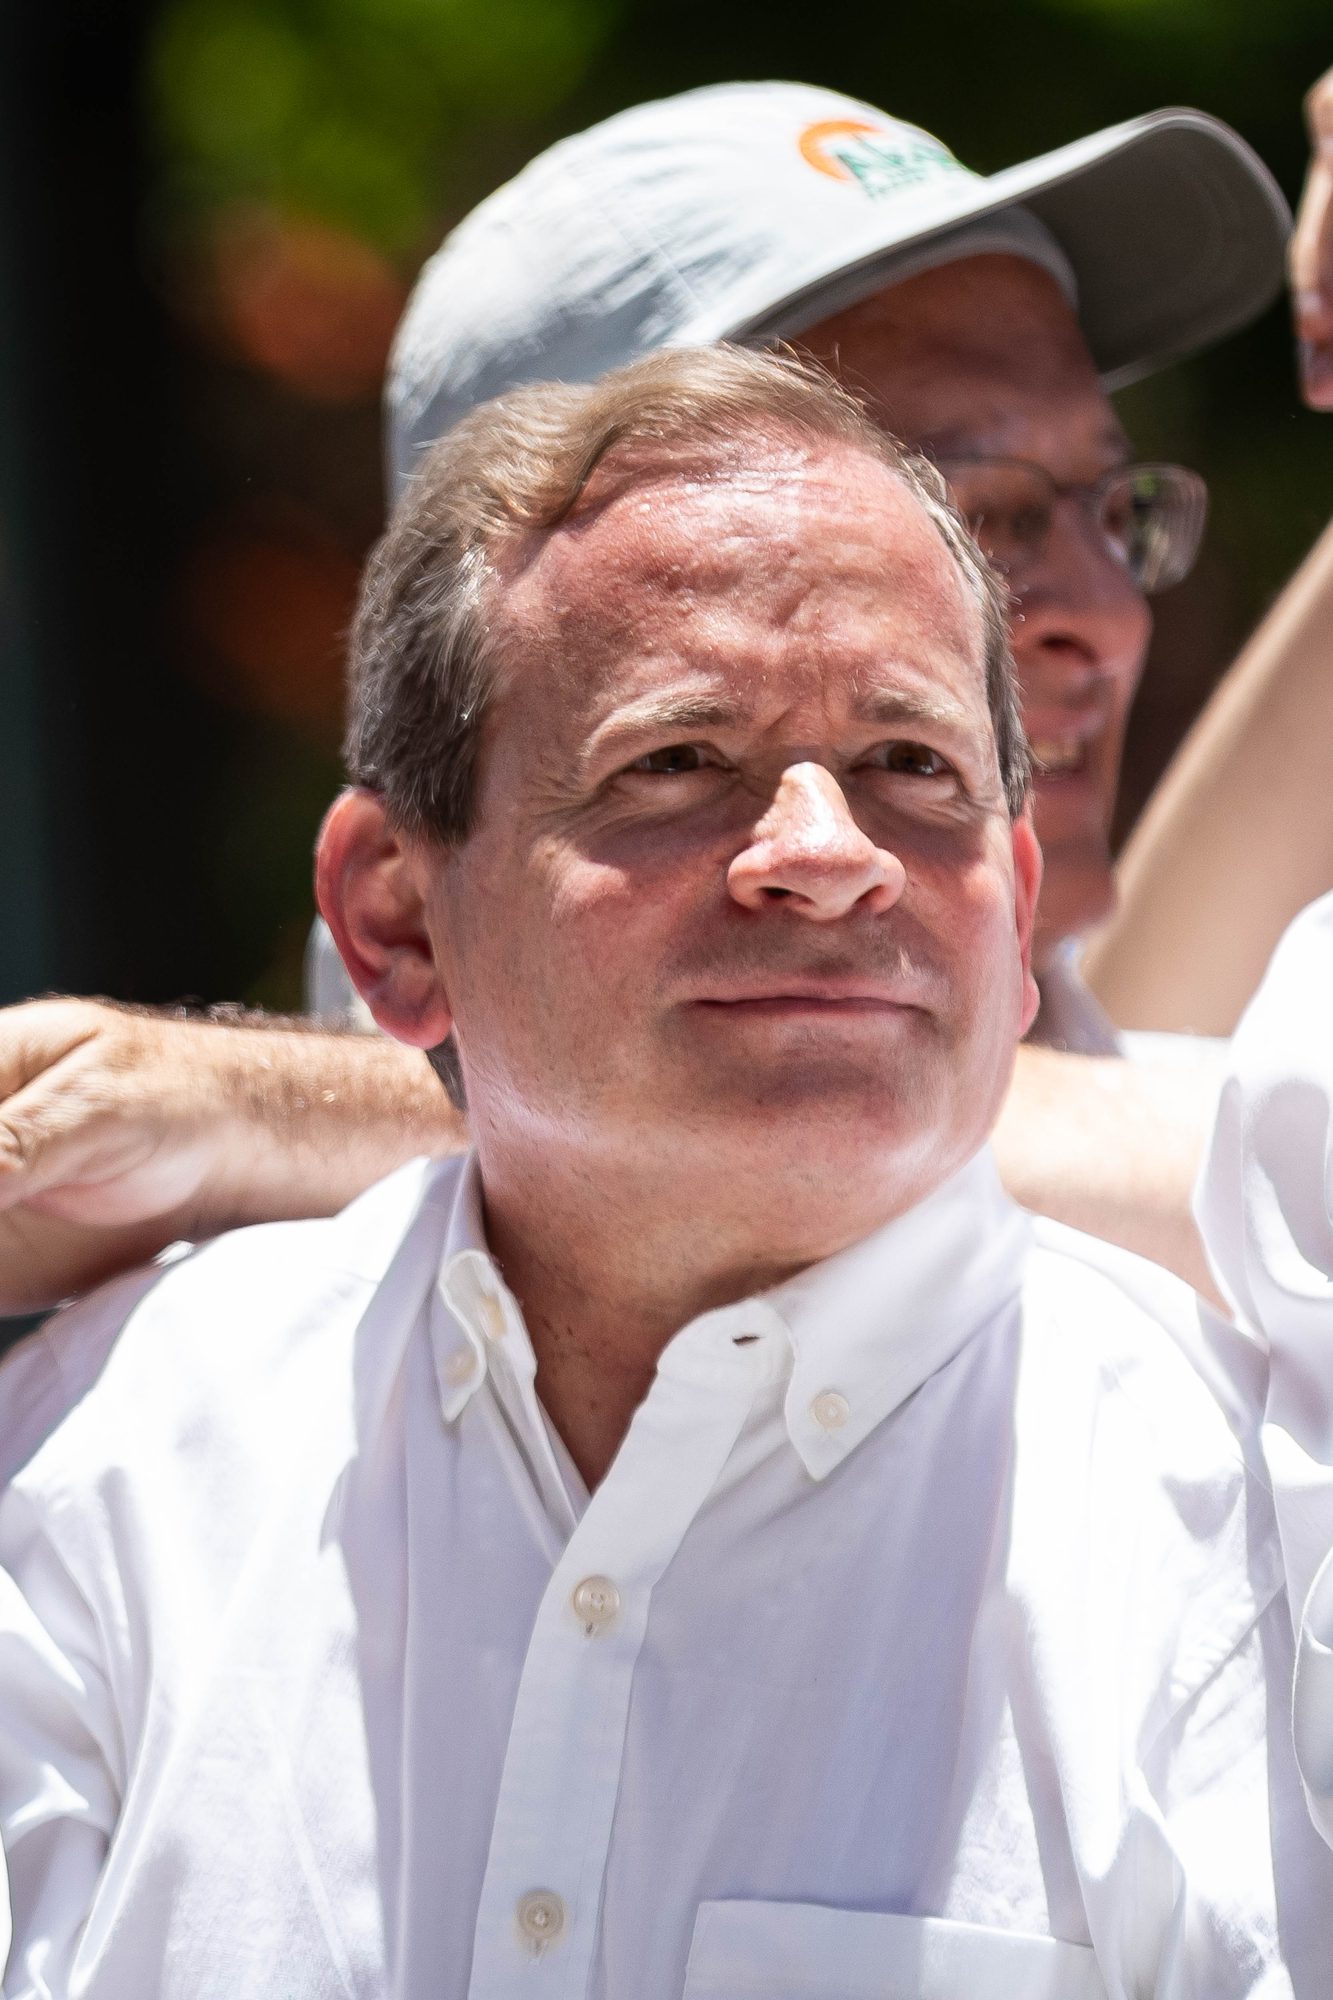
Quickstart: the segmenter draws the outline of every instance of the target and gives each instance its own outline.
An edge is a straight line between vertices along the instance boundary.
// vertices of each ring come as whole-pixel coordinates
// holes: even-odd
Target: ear
[[[1016,930],[1020,946],[1023,982],[1022,1033],[1026,1034],[1036,1015],[1040,1002],[1040,996],[1032,972],[1032,952],[1037,906],[1043,871],[1043,859],[1033,824],[1030,800],[1012,827]]]
[[[316,898],[350,976],[379,1026],[402,1043],[429,1049],[443,1043],[451,1028],[451,1013],[424,916],[432,860],[429,846],[391,830],[382,799],[372,791],[352,787],[337,799],[325,817],[316,848],[315,871]]]

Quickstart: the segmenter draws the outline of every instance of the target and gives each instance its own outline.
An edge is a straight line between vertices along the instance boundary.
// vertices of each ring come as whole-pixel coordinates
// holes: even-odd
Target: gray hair
[[[474,818],[479,743],[498,647],[486,611],[498,583],[493,559],[505,544],[556,528],[576,507],[593,473],[612,452],[624,489],[675,464],[697,466],[700,454],[734,462],[756,436],[792,437],[810,445],[846,444],[883,463],[898,477],[938,530],[981,613],[986,686],[1001,779],[1011,817],[1022,812],[1030,784],[1030,761],[1020,716],[1009,638],[1009,596],[952,507],[939,470],[886,435],[825,371],[791,356],[716,346],[654,353],[585,387],[548,383],[522,389],[475,408],[423,460],[369,562],[351,640],[346,761],[351,779],[381,792],[394,825],[453,844],[466,840]]]

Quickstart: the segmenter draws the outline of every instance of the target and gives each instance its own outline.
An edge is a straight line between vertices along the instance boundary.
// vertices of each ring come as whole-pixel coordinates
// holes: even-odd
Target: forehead
[[[801,342],[867,398],[883,421],[898,434],[941,450],[980,447],[1023,455],[1038,445],[1048,452],[1067,440],[1071,447],[1114,452],[1125,444],[1123,431],[1100,381],[1073,308],[1050,273],[1018,256],[987,254],[958,260],[892,286],[814,327]]]
[[[984,637],[979,606],[936,527],[894,471],[870,454],[846,445],[817,450],[760,444],[740,462],[677,467],[599,500],[596,493],[573,520],[515,553],[502,571],[503,619],[511,657],[542,664],[541,680],[558,679],[566,701],[602,694],[647,672],[681,667],[773,694],[780,676],[788,698],[868,673],[936,674],[984,692]]]

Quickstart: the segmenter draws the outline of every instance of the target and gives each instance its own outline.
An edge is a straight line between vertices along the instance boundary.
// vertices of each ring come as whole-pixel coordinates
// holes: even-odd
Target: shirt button
[[[479,1310],[487,1336],[491,1341],[501,1341],[505,1334],[505,1324],[503,1312],[499,1302],[492,1294],[482,1294],[479,1301]]]
[[[598,1634],[610,1626],[620,1614],[623,1600],[617,1587],[610,1579],[603,1576],[592,1576],[582,1580],[573,1591],[571,1602],[576,1615],[590,1637]]]
[[[850,1405],[845,1396],[835,1390],[826,1390],[815,1397],[811,1406],[811,1412],[816,1422],[826,1431],[834,1431],[842,1428],[846,1423],[850,1414]]]
[[[476,1355],[471,1347],[461,1347],[455,1349],[444,1357],[441,1367],[445,1380],[452,1386],[461,1386],[472,1378],[476,1367]]]
[[[543,1889],[527,1893],[518,1900],[515,1911],[515,1928],[520,1943],[535,1959],[562,1938],[567,1928],[568,1919],[566,1905],[555,1891]]]

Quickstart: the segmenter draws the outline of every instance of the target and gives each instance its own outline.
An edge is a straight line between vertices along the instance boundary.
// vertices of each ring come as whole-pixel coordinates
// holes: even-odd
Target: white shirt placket
[[[619,1789],[633,1674],[647,1627],[652,1591],[716,1482],[762,1386],[791,1365],[787,1331],[774,1311],[753,1301],[703,1316],[672,1341],[613,1465],[570,1536],[540,1605],[528,1647],[508,1744],[475,1932],[470,2000],[505,2000],[539,1993],[574,2000],[588,1989],[598,1929],[602,1885]]]
[[[450,1257],[442,1271],[431,1321],[431,1336],[445,1422],[455,1422],[485,1378],[490,1381],[492,1420],[508,1433],[509,1445],[523,1469],[517,1475],[524,1507],[538,1507],[544,1520],[539,1534],[555,1560],[582,1512],[588,1498],[562,1444],[558,1448],[569,1470],[559,1463],[554,1431],[542,1410],[535,1389],[536,1361],[519,1306],[484,1253],[470,1248]],[[458,1346],[454,1322],[465,1332],[467,1345]],[[446,1308],[443,1322],[438,1306]]]

